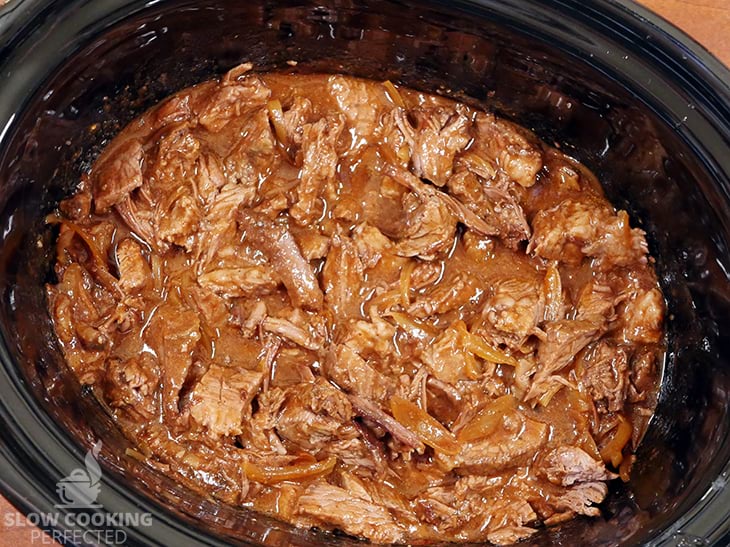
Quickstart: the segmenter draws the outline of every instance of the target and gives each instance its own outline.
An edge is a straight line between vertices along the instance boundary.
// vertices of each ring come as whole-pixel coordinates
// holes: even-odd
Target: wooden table
[[[640,0],[644,5],[666,18],[692,36],[727,65],[730,66],[730,0]],[[4,498],[0,497],[0,547],[23,547],[27,545],[57,545],[47,536],[39,537],[39,532],[32,525],[16,526],[18,522],[25,523],[24,519]],[[7,526],[7,522],[12,522],[13,526]],[[0,0],[1,6],[4,0]]]

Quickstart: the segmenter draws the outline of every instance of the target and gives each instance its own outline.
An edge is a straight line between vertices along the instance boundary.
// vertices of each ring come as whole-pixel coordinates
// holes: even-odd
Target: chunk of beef
[[[366,223],[362,223],[355,228],[352,238],[357,250],[360,260],[365,268],[372,268],[376,266],[384,254],[390,252],[393,247],[393,242],[377,228]]]
[[[633,403],[644,401],[647,399],[648,392],[654,388],[657,376],[656,361],[656,357],[653,351],[646,347],[632,358],[631,363],[629,393],[629,400]]]
[[[338,319],[342,320],[358,316],[362,299],[360,293],[364,268],[354,243],[350,238],[337,232],[331,239],[331,247],[322,271],[322,279],[325,297],[325,303]]]
[[[266,113],[263,109],[255,112],[251,115],[246,124],[240,132],[241,136],[233,146],[224,160],[225,170],[229,182],[237,183],[256,188],[260,180],[268,175],[277,158],[274,137]]]
[[[298,513],[326,526],[334,526],[351,535],[366,537],[378,543],[391,543],[401,541],[404,537],[404,530],[399,526],[391,513],[384,507],[357,496],[344,489],[324,482],[318,481],[310,485],[299,499],[298,508]]]
[[[379,401],[386,401],[395,392],[395,384],[393,379],[381,373],[364,359],[349,344],[340,344],[332,348],[325,359],[323,371],[329,379],[348,392],[360,395],[364,398]]]
[[[322,338],[314,329],[296,324],[286,318],[276,317],[264,317],[260,323],[263,330],[280,336],[304,348],[311,350],[320,350],[323,346],[323,342]]]
[[[478,172],[479,175],[487,179],[491,179],[495,170],[501,169],[509,179],[525,187],[529,187],[535,184],[537,175],[543,166],[543,157],[539,145],[525,135],[524,130],[504,120],[498,119],[493,114],[478,113],[475,122],[476,132],[473,152],[487,162],[491,167],[490,172]]]
[[[156,251],[163,252],[168,249],[168,245],[156,237],[155,230],[155,211],[149,204],[137,203],[127,194],[122,200],[115,205],[115,209],[120,216],[132,232],[140,239]]]
[[[657,343],[661,340],[663,332],[663,321],[665,306],[663,295],[659,289],[655,287],[648,290],[641,288],[631,291],[623,306],[619,308],[618,316],[624,340],[630,343]]]
[[[283,128],[286,135],[286,142],[282,144],[301,146],[302,142],[302,138],[303,128],[312,114],[312,102],[307,98],[296,96],[290,107],[282,114]]]
[[[116,249],[116,258],[119,275],[119,285],[120,289],[129,294],[136,294],[140,291],[153,285],[152,274],[149,265],[143,254],[140,245],[130,238],[126,238],[119,242]]]
[[[123,201],[134,190],[142,186],[143,182],[142,167],[144,156],[142,144],[138,139],[130,139],[119,144],[114,148],[106,152],[101,161],[96,167],[92,188],[95,212],[100,213],[107,212],[111,207]]]
[[[371,139],[378,129],[380,112],[379,112],[385,101],[382,91],[377,94],[375,84],[337,75],[329,77],[327,84],[328,90],[347,120],[348,124],[353,129],[353,138],[352,147],[357,147]]]
[[[406,213],[406,226],[396,247],[396,252],[399,256],[412,257],[417,256],[425,260],[431,260],[442,254],[446,253],[452,247],[456,233],[456,221],[444,204],[430,199],[422,200],[412,194],[407,194],[404,198],[404,209]]]
[[[527,251],[544,258],[574,264],[579,263],[583,256],[595,258],[602,269],[609,269],[616,266],[629,266],[646,262],[647,246],[643,231],[636,228],[630,229],[628,217],[625,211],[614,212],[610,206],[591,200],[578,201],[573,199],[567,199],[554,207],[541,211],[536,215],[532,222],[533,234]]]
[[[237,435],[242,432],[241,423],[245,415],[250,413],[250,405],[261,385],[262,379],[262,373],[258,372],[212,364],[195,386],[191,394],[190,414],[195,421],[207,428],[208,434],[214,437],[233,435]]]
[[[245,231],[246,240],[252,245],[261,250],[287,289],[292,303],[296,307],[302,307],[315,310],[321,309],[324,298],[311,266],[304,258],[292,235],[286,227],[270,220],[261,214],[242,208],[237,215],[238,224],[241,230]]]
[[[540,473],[545,475],[552,484],[563,486],[572,486],[578,483],[588,483],[598,481],[614,480],[617,476],[606,469],[604,463],[594,459],[581,449],[574,446],[561,446],[550,451],[540,465]]]
[[[454,156],[465,148],[471,139],[470,131],[471,121],[463,110],[444,107],[419,107],[410,111],[410,115],[416,120],[417,124],[415,128],[411,126],[405,110],[399,108],[396,112],[396,122],[410,145],[411,151],[411,159],[416,176],[424,178],[439,186],[445,185],[452,172]]]
[[[297,188],[297,200],[289,210],[289,214],[302,225],[309,225],[322,214],[322,210],[317,201],[326,182],[334,180],[339,159],[336,148],[337,142],[344,127],[344,123],[341,117],[328,117],[321,119],[314,123],[305,125],[302,130],[302,158],[301,181]]]
[[[583,374],[579,379],[586,388],[597,406],[599,412],[617,412],[623,409],[629,386],[628,375],[629,375],[628,358],[626,350],[607,341],[600,340],[591,351],[586,352],[583,361]]]
[[[260,296],[270,294],[276,288],[277,283],[269,270],[259,266],[251,266],[237,268],[225,268],[210,271],[198,277],[199,284],[204,288],[215,292],[227,298]]]
[[[416,299],[408,309],[408,313],[419,318],[424,318],[434,315],[443,314],[461,307],[469,302],[476,302],[481,293],[478,282],[472,275],[464,272],[459,272],[452,278],[443,280],[432,289]]]
[[[538,322],[542,319],[544,307],[544,297],[535,279],[521,277],[514,277],[494,282],[491,287],[482,312],[483,324],[475,331],[498,344],[504,344],[513,349],[520,350],[524,345],[529,337],[535,333]]]
[[[162,371],[162,400],[164,415],[169,418],[174,419],[179,413],[179,395],[187,376],[193,359],[192,353],[200,338],[200,323],[197,313],[182,306],[168,300],[157,309],[150,321],[150,327],[144,332],[147,343],[155,352],[158,357]]]
[[[441,333],[422,353],[421,358],[431,374],[437,379],[448,384],[456,384],[459,380],[474,379],[473,375],[476,374],[474,357],[465,350],[465,344],[462,331],[453,325]]]
[[[536,456],[538,451],[548,441],[549,426],[541,422],[528,418],[517,412],[511,412],[504,415],[499,427],[484,439],[463,443],[459,454],[453,458],[439,454],[448,467],[462,469],[474,473],[487,474],[528,463]]]
[[[183,247],[188,250],[191,250],[195,244],[195,238],[201,219],[201,214],[198,209],[197,205],[190,196],[184,195],[175,201],[170,209],[166,211],[158,213],[158,218],[157,237],[162,241]]]
[[[395,350],[392,340],[396,330],[391,324],[376,316],[372,316],[370,321],[359,320],[350,322],[347,327],[347,331],[343,339],[343,343],[354,350],[358,355],[366,357],[387,357],[392,354]]]
[[[449,178],[447,185],[451,195],[485,221],[484,235],[492,235],[500,237],[509,247],[515,249],[520,242],[527,240],[530,236],[530,228],[518,199],[511,191],[508,185],[480,180],[477,175],[468,170],[462,170]]]
[[[271,91],[257,76],[232,77],[224,76],[219,86],[217,86],[198,114],[198,122],[209,131],[215,133],[220,132],[232,119],[241,117],[248,110],[264,106],[270,98]],[[233,74],[234,70],[239,76],[243,74],[240,67],[236,67],[227,74]]]
[[[158,365],[154,357],[148,353],[143,353],[136,357],[126,360],[115,358],[109,359],[104,380],[104,394],[109,404],[112,408],[122,409],[138,420],[145,421],[153,419],[159,414],[159,401],[157,396],[159,385],[160,373]]]
[[[324,378],[319,377],[312,383],[301,385],[290,390],[277,421],[276,430],[280,437],[311,453],[317,454],[326,448],[332,442],[338,440],[351,439],[359,435],[352,423],[353,411],[349,400],[342,392],[331,385]]]
[[[608,492],[608,488],[605,482],[583,482],[577,484],[571,488],[564,494],[560,496],[550,503],[559,511],[567,511],[573,514],[592,516],[600,516],[600,509],[593,506],[602,502],[605,498]]]

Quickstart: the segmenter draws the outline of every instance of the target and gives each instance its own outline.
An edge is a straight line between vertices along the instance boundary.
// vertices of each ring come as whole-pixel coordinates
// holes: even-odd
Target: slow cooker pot
[[[414,0],[63,0],[13,0],[0,10],[0,472],[0,489],[22,512],[60,515],[55,525],[69,542],[88,543],[124,541],[131,545],[356,545],[351,538],[293,528],[265,517],[202,497],[125,454],[128,444],[92,396],[66,377],[45,305],[44,284],[52,279],[53,231],[42,222],[121,126],[173,91],[219,74],[241,61],[253,61],[258,69],[339,72],[397,82],[427,91],[444,93],[487,106],[535,130],[542,138],[581,160],[597,173],[615,205],[627,209],[646,231],[668,302],[668,350],[659,405],[643,442],[629,484],[613,484],[601,518],[577,520],[539,532],[524,545],[727,545],[730,541],[730,491],[726,487],[729,468],[730,328],[730,73],[696,44],[663,21],[631,3],[615,0],[471,0],[418,2]],[[101,489],[95,505],[81,511],[90,518],[64,519],[80,510],[60,506],[55,484],[83,466],[85,452],[101,438]],[[91,517],[103,514],[151,514],[151,520],[115,522]],[[121,535],[82,535],[101,528]]]

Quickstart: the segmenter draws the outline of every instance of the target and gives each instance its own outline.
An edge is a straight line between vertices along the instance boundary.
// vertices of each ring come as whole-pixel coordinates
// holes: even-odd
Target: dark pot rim
[[[595,0],[589,3],[579,0],[547,0],[543,4],[552,11],[563,10],[593,32],[604,36],[640,57],[667,77],[681,81],[688,95],[692,96],[697,110],[730,142],[730,70],[692,38],[664,19],[630,0]],[[0,470],[0,492],[23,513],[59,513],[62,519],[69,510],[54,508],[58,500],[55,492],[47,488],[64,470],[83,466],[84,452],[50,417],[35,398],[11,357],[6,340],[0,342]],[[125,488],[123,483],[106,475],[102,480],[101,503],[115,512],[151,512],[155,517],[154,527],[122,527],[130,542],[148,545],[226,545],[224,541],[209,537],[163,510],[154,502]],[[681,539],[703,538],[703,545],[726,544],[730,528],[726,518],[730,512],[730,490],[724,487],[730,472],[730,463],[726,463],[708,491],[696,493],[691,507],[676,521],[663,530],[656,530],[649,543],[659,545],[680,544]],[[66,3],[50,0],[16,0],[0,9],[0,76],[9,80],[14,52],[24,47],[50,28],[57,16],[71,17]],[[491,8],[503,15],[511,6],[519,12],[519,0],[460,0],[454,5],[467,10],[471,7]],[[13,113],[5,110],[0,100],[0,150],[13,132]],[[619,52],[595,51],[595,61],[620,72]],[[543,23],[541,30],[554,41],[566,37]],[[125,2],[117,0],[99,15],[112,21],[115,6],[120,6]],[[78,13],[90,8],[91,0],[79,0]],[[520,30],[519,17],[515,21],[499,20]],[[89,527],[76,525],[80,534]],[[54,525],[43,525],[44,530],[54,530]],[[724,195],[730,196],[730,188],[723,188]],[[146,3],[138,2],[140,8],[157,2]],[[80,544],[88,540],[80,535]]]

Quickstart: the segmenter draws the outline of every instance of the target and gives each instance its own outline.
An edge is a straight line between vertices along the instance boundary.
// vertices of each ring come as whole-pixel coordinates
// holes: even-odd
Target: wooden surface
[[[730,0],[642,0],[641,3],[675,24],[697,40],[727,65],[730,66]],[[0,547],[23,547],[29,545],[57,545],[48,536],[43,535],[9,504],[4,498],[0,497]],[[4,0],[0,0],[1,6]]]

